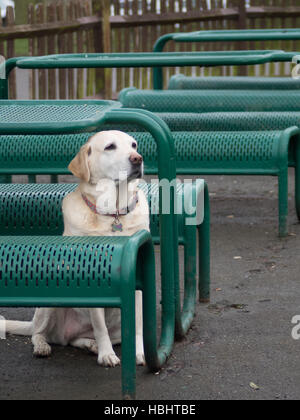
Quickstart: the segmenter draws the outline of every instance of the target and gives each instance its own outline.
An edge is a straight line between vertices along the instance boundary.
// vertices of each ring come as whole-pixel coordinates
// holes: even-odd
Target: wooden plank
[[[238,13],[236,9],[229,8],[227,9],[220,9],[212,11],[209,10],[205,11],[201,11],[195,10],[189,13],[184,12],[174,13],[170,13],[162,12],[165,8],[165,1],[162,4],[162,11],[159,15],[155,14],[151,14],[144,16],[140,15],[138,21],[135,16],[120,16],[122,17],[112,16],[111,19],[111,25],[114,27],[120,26],[124,27],[129,26],[129,27],[146,25],[154,25],[161,24],[159,25],[177,24],[183,22],[205,21],[206,20],[210,21],[216,19],[216,20],[221,19],[227,18],[238,19]]]
[[[59,69],[59,98],[62,99],[67,99],[67,70],[65,69]],[[64,2],[61,1],[57,3],[57,20],[62,23],[66,20],[65,14],[65,7]],[[66,53],[66,38],[65,34],[60,34],[58,37],[58,54],[62,54]]]
[[[239,1],[237,5],[238,7],[239,15],[238,24],[238,29],[243,30],[245,30],[247,26],[247,16],[246,5],[245,1]],[[247,66],[240,66],[238,70],[238,75],[241,76],[246,76],[248,75],[248,71]],[[241,42],[239,47],[243,50],[247,50],[248,46],[247,42]]]
[[[94,44],[94,51],[97,53],[103,53],[103,44],[102,25],[102,20],[101,16],[102,10],[100,2],[94,0],[93,5],[93,12],[101,21],[93,30]],[[96,95],[99,95],[104,97],[105,93],[105,74],[104,69],[95,69],[95,91]],[[75,10],[73,10],[74,18],[75,16]],[[73,9],[75,7],[73,4]]]
[[[159,17],[158,21],[160,22],[160,32],[159,36],[165,35],[165,34],[169,32],[168,28],[166,25],[170,22],[163,22]],[[161,11],[160,16],[168,16],[167,7],[167,3],[163,1],[162,3],[161,1]],[[163,71],[164,77],[163,75],[164,84],[165,82],[164,88],[166,88],[168,82],[169,74],[168,68],[164,68]],[[170,45],[169,43],[165,49],[165,51],[171,51],[170,49]]]
[[[159,32],[159,26],[157,25],[153,27],[149,27],[150,38],[151,46],[151,52],[153,49],[153,47],[155,43],[159,36],[158,34]],[[156,0],[151,0],[150,9],[149,14],[153,14],[152,15],[156,14]],[[153,69],[151,69],[151,78],[150,83],[151,89],[153,86]]]
[[[95,69],[87,69],[87,80],[86,84],[87,94],[88,97],[92,97],[94,94]],[[86,30],[85,32],[86,46],[86,50],[89,54],[94,52],[94,48],[93,33],[91,30]],[[91,0],[84,0],[83,3],[83,8],[84,12],[87,17],[92,15],[92,7]]]
[[[127,31],[127,32],[124,39],[124,52],[130,52],[131,50],[131,31]],[[130,82],[130,69],[125,69],[124,78],[124,87],[129,87],[131,83]],[[124,12],[125,16],[128,16],[129,15],[130,7],[129,0],[125,0],[124,5]]]
[[[38,95],[39,99],[47,99],[46,77],[46,73],[45,70],[39,70],[38,73],[38,79],[39,91]],[[39,56],[47,54],[46,53],[46,41],[44,36],[42,36],[37,38],[37,52]],[[45,23],[44,10],[44,5],[42,4],[38,4],[36,10],[36,20],[38,24],[42,24]]]
[[[1,28],[0,36],[0,40],[19,39],[23,39],[31,37],[50,36],[48,35],[54,34],[59,35],[76,31],[82,29],[86,30],[96,28],[102,21],[101,17],[93,16],[91,17],[84,17],[78,18],[73,21],[66,22],[52,23],[45,23],[41,24],[37,23],[32,25],[27,24],[25,25],[14,25],[10,27]]]
[[[31,93],[31,97],[32,99],[36,99],[37,98],[36,85],[36,79],[37,81],[36,75],[36,71],[34,70],[30,70],[30,77],[29,82],[30,86],[29,88]],[[28,15],[27,19],[29,24],[34,24],[35,22],[35,10],[34,5],[30,4],[28,8]],[[28,41],[28,45],[29,51],[28,49],[29,55],[31,57],[35,55],[35,45],[36,41],[35,38],[30,38]]]
[[[187,12],[185,13],[189,14],[194,12],[193,4],[192,0],[187,0],[186,4],[187,10]],[[192,25],[194,25],[194,23],[188,22],[186,26],[186,27],[187,32],[191,32],[196,28]],[[186,70],[185,74],[188,76],[192,76],[192,71],[194,70],[190,67],[187,67]],[[192,51],[195,46],[195,44],[189,44],[191,45],[187,45],[187,51]]]
[[[237,20],[239,16],[238,11],[233,8],[227,8],[225,9],[219,9],[203,11],[195,10],[187,14],[182,12],[179,13],[157,14],[150,13],[144,16],[143,15],[133,16],[129,15],[123,16],[111,16],[110,21],[112,28],[123,27],[132,27],[146,25],[156,26],[187,22],[221,20],[226,19],[231,20]],[[101,22],[101,18],[95,16],[90,17],[82,17],[77,19],[73,22],[48,24],[20,25],[1,28],[0,37],[1,40],[28,38],[35,36],[47,36],[51,34],[58,34],[58,35],[83,29],[85,30],[97,27]],[[247,8],[247,18],[251,19],[265,17],[291,17],[295,18],[300,16],[300,6],[290,7],[251,7]]]
[[[140,30],[141,41],[140,42],[140,47],[142,52],[150,52],[152,49],[151,45],[149,45],[149,39],[150,41],[149,33],[150,27],[148,26],[143,26]],[[149,69],[145,68],[141,70],[142,84],[142,88],[147,90],[148,86],[148,70]],[[149,11],[148,10],[148,4],[147,0],[142,0],[142,15],[147,15]]]
[[[112,30],[113,40],[112,52],[124,52],[124,44],[125,38],[127,38],[126,30],[120,28],[116,28]],[[128,69],[116,69],[114,73],[116,76],[116,88],[117,92],[119,92],[123,89],[124,85],[123,79],[124,81],[125,72]],[[121,14],[120,1],[118,0],[114,0],[114,16],[120,16]]]
[[[52,99],[56,99],[56,70],[48,70],[48,98],[54,100]],[[51,23],[56,21],[56,8],[55,4],[52,3],[47,5],[47,23]],[[52,35],[47,38],[47,50],[48,48],[47,54],[51,55],[56,53],[55,44],[55,37]]]
[[[78,69],[77,72],[77,99],[83,99],[84,95],[84,70],[82,69]],[[84,51],[84,45],[83,34],[81,30],[77,30],[76,32],[77,38],[77,43],[76,41],[77,49],[77,53],[83,53]],[[81,18],[82,16],[82,12],[80,0],[75,3],[75,14],[77,19]]]
[[[139,52],[140,50],[139,46],[140,30],[140,25],[133,27],[133,42],[134,40],[133,48],[133,52]],[[138,23],[140,17],[138,13],[139,7],[139,0],[132,0],[132,12],[133,16],[136,20]],[[134,68],[133,71],[134,85],[135,87],[139,87],[140,81],[140,69],[138,68]]]
[[[71,99],[75,99],[74,79],[74,75],[75,73],[73,69],[69,69],[67,74],[68,80],[68,98]],[[67,37],[67,49],[68,53],[73,53],[75,48],[74,41],[74,32],[70,32],[72,33],[67,34],[66,39]],[[67,13],[68,19],[72,20],[71,21],[75,19],[75,11],[74,2],[72,1],[67,4]]]
[[[290,17],[299,16],[300,12],[300,7],[298,6],[289,6],[285,7],[281,6],[280,7],[268,6],[254,6],[256,7],[251,7],[247,8],[247,15],[252,18],[269,17],[280,17],[278,18],[286,17]]]
[[[110,13],[110,0],[102,0],[102,38],[103,50],[105,53],[109,53],[112,51],[111,40],[111,36]],[[112,69],[104,69],[105,79],[105,99],[111,99],[112,95]]]
[[[15,69],[11,74],[9,80],[9,95],[10,99],[15,99],[16,97],[16,76]],[[7,27],[15,25],[14,24],[14,11],[13,9],[10,5],[6,10],[6,23]],[[15,41],[13,40],[8,40],[7,45],[6,58],[10,58],[15,57]]]

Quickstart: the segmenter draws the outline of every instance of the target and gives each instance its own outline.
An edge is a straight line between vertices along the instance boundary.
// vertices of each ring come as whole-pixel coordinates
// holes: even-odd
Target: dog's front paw
[[[115,367],[121,364],[120,359],[114,354],[108,354],[104,355],[99,355],[98,360],[99,365],[103,366],[104,367]]]
[[[45,342],[42,343],[42,342],[37,345],[34,346],[34,356],[40,358],[45,358],[50,356],[52,352],[52,350],[50,346]]]
[[[137,354],[136,357],[136,365],[139,366],[145,366],[146,364],[145,358],[144,354]]]

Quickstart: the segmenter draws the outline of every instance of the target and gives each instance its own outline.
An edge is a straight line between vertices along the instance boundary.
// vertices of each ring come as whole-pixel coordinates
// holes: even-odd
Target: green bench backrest
[[[296,112],[238,112],[215,112],[202,114],[198,113],[158,113],[157,115],[164,120],[172,131],[179,132],[199,131],[200,132],[217,132],[240,131],[257,131],[282,130],[294,126],[300,127],[300,111]]]
[[[238,90],[234,91],[224,90],[207,90],[203,91],[191,90],[178,91],[178,90],[157,91],[147,90],[127,89],[122,91],[119,97],[120,102],[127,108],[139,108],[154,112],[206,113],[211,112],[265,112],[288,111],[300,111],[300,91],[259,91],[255,90],[251,91]]]
[[[59,236],[63,234],[64,226],[62,211],[62,201],[66,195],[72,192],[77,188],[77,184],[59,184],[55,185],[51,184],[12,184],[8,185],[0,184],[0,235],[22,236],[34,236],[38,235],[47,236]],[[154,214],[150,216],[152,237],[159,239],[159,218],[157,214],[158,198],[158,191],[156,187],[152,187],[152,194],[147,194],[150,190],[150,186],[143,184],[142,189],[146,192],[149,202],[150,208],[154,209]]]
[[[64,226],[62,210],[62,201],[66,195],[76,190],[77,184],[7,184],[9,185],[0,184],[0,236],[59,236],[63,234]],[[147,197],[150,209],[150,226],[152,238],[155,243],[160,243],[160,225],[158,212],[159,206],[158,184],[148,184],[144,183],[139,186]],[[179,240],[182,243],[184,234],[184,215],[178,216]],[[183,199],[183,192],[184,186],[180,183],[177,188],[177,195],[179,200]]]
[[[300,90],[300,80],[286,77],[284,78],[280,77],[237,77],[239,76],[231,77],[188,77],[180,74],[172,77],[169,83],[169,90],[196,90],[194,89],[208,90],[212,89],[225,90]]]
[[[269,169],[278,167],[278,142],[283,132],[278,131],[228,132],[196,132],[173,132],[177,159],[177,172],[183,174],[200,174],[199,169],[213,168],[217,160],[224,169],[231,167],[238,169],[244,166],[245,160],[249,169],[254,168]],[[0,175],[13,174],[53,174],[58,175],[69,174],[68,165],[80,148],[89,138],[89,133],[63,136],[0,136]],[[131,133],[138,140],[140,152],[144,158],[145,164],[145,174],[157,175],[157,146],[152,136],[147,133],[136,133]]]

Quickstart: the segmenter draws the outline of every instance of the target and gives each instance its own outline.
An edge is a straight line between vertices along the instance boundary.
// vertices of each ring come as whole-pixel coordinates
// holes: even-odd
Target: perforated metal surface
[[[72,192],[77,188],[77,184],[12,184],[10,185],[0,184],[0,235],[17,236],[35,235],[58,236],[63,234],[64,226],[62,211],[62,201],[66,195]],[[140,185],[141,190],[145,193],[149,203],[150,211],[150,224],[152,237],[157,244],[160,240],[159,203],[159,187],[157,183],[149,184],[144,183]],[[184,225],[185,215],[183,214],[178,217],[180,241],[184,234]],[[182,200],[185,189],[184,184],[177,184],[177,195],[179,200]]]
[[[29,184],[31,185],[17,184],[10,185],[0,184],[0,235],[62,235],[64,229],[62,211],[61,207],[63,198],[68,194],[76,189],[77,185],[73,184],[58,184],[54,186],[45,184]]]
[[[221,112],[225,111],[232,112],[251,112],[300,111],[300,91],[256,91],[238,90],[234,91],[226,90],[207,90],[203,91],[189,90],[180,91],[176,90],[158,91],[134,90],[127,90],[120,94],[120,100],[124,107],[137,108],[145,109],[154,112],[180,112],[184,113],[189,112],[203,113],[212,112]]]
[[[229,131],[254,131],[277,130],[282,130],[294,126],[300,127],[300,111],[298,112],[274,112],[270,113],[264,112],[242,112],[238,113],[234,112],[210,113],[201,114],[195,113],[158,113],[157,115],[164,120],[172,131]]]
[[[95,124],[104,116],[105,112],[115,108],[120,108],[120,103],[111,101],[19,101],[2,101],[0,103],[0,131],[3,134],[9,133],[22,134],[26,133],[26,130],[34,127],[37,133],[43,131],[46,127],[49,129],[48,133],[60,133],[69,130],[81,130],[90,128],[91,124]]]
[[[283,78],[275,77],[201,77],[190,77],[182,75],[177,75],[170,78],[169,89],[172,90],[189,90],[200,89],[205,90],[210,89],[229,90],[233,89],[266,90],[270,89],[285,90],[291,90],[300,89],[300,80],[296,80],[290,77]]]
[[[1,266],[0,283],[0,303],[7,302],[7,298],[13,297],[17,301],[18,297],[39,298],[88,298],[97,299],[97,292],[101,297],[120,296],[119,274],[123,247],[127,242],[129,238],[97,238],[71,237],[67,238],[59,237],[0,237],[0,262]]]
[[[78,152],[81,146],[91,137],[92,133],[83,133],[75,135],[25,136],[0,136],[0,166],[2,170],[9,169],[13,166],[16,174],[20,173],[24,173],[24,169],[35,171],[38,173],[48,173],[53,169],[63,169],[62,173],[67,173],[67,167],[71,160]]]
[[[282,133],[278,131],[264,132],[222,132],[218,133],[200,132],[174,132],[173,136],[175,143],[177,162],[177,169],[179,173],[205,173],[205,170],[211,170],[215,169],[217,173],[223,170],[229,169],[245,171],[255,171],[259,169],[271,169],[278,170],[279,164],[278,148]],[[148,171],[154,170],[156,166],[156,146],[151,137],[146,132],[145,134],[139,133],[139,150],[146,162]]]
[[[177,161],[177,171],[184,174],[193,172],[198,174],[205,168],[221,167],[228,168],[228,167],[249,169],[269,167],[278,168],[278,149],[281,132],[267,131],[239,132],[235,131],[221,132],[202,132],[192,131],[190,132],[173,132]],[[4,149],[4,153],[0,155],[0,173],[21,173],[68,174],[68,165],[80,148],[87,140],[89,136],[85,134],[80,135],[42,137],[35,136],[31,138],[3,137],[0,143]],[[146,174],[157,174],[157,146],[152,136],[146,133],[129,133],[138,141],[139,151],[144,158]],[[26,146],[29,142],[30,147]],[[17,159],[14,158],[17,153]]]

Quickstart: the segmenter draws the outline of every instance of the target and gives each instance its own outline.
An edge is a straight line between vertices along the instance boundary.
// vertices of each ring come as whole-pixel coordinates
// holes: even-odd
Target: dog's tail
[[[23,336],[31,336],[33,332],[33,323],[31,322],[10,321],[9,321],[5,321],[5,332],[9,334]]]

